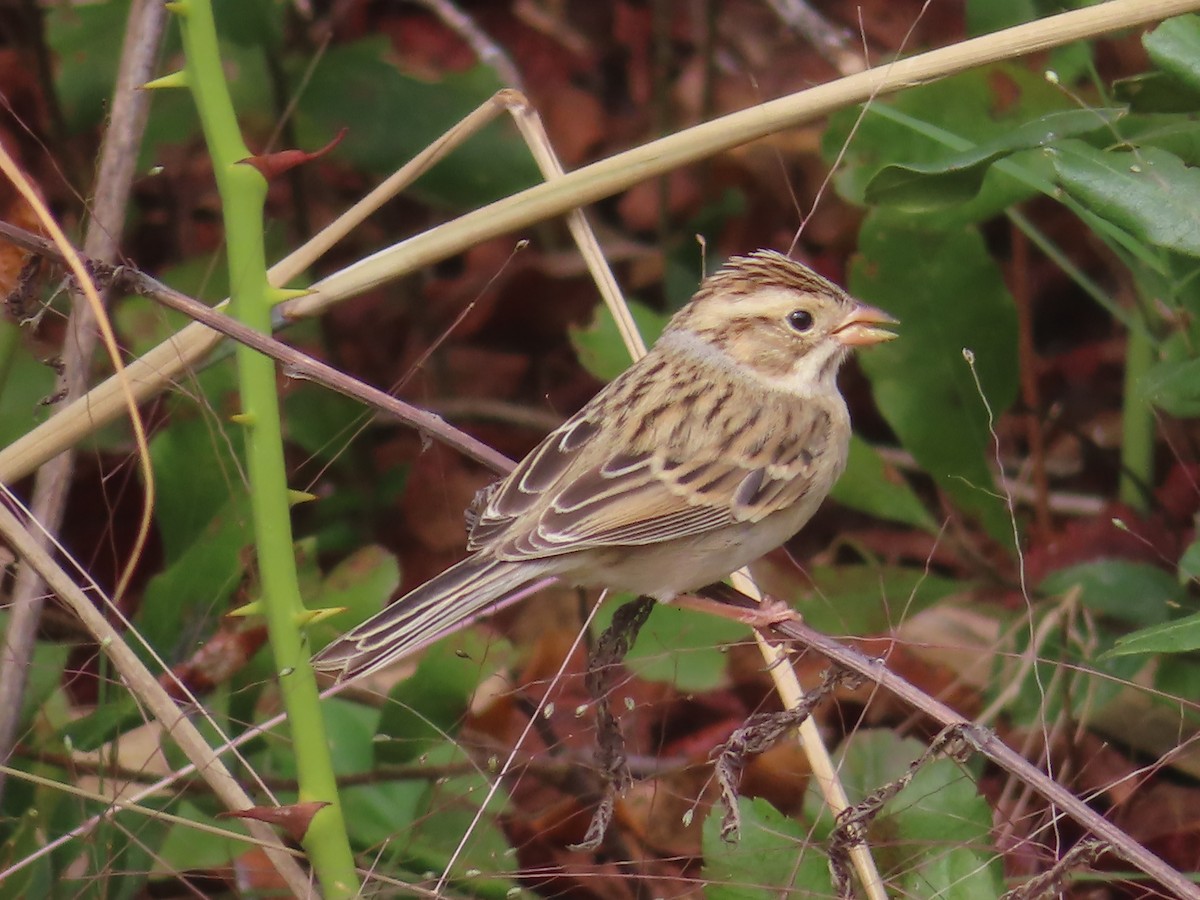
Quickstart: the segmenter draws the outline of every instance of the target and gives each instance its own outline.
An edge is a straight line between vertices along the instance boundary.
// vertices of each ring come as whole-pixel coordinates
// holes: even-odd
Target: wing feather
[[[645,545],[697,535],[740,522],[755,522],[800,500],[812,487],[812,474],[822,453],[833,452],[830,410],[818,400],[775,395],[751,409],[735,411],[746,420],[743,427],[713,427],[699,403],[656,408],[655,415],[638,414],[639,396],[627,403],[591,403],[543,440],[512,474],[482,499],[470,535],[469,550],[487,548],[497,558],[512,561],[610,546]],[[606,426],[634,436],[617,453],[607,454]],[[598,411],[607,409],[626,419],[601,423]],[[607,390],[620,391],[616,381]],[[751,427],[760,420],[769,426]]]

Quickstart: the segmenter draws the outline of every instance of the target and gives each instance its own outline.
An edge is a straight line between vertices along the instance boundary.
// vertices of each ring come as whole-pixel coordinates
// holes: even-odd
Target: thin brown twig
[[[428,409],[451,420],[460,420],[492,422],[542,433],[548,433],[563,424],[564,417],[550,410],[508,401],[471,397],[429,398],[423,402]]]
[[[181,312],[208,327],[279,361],[288,377],[307,379],[367,404],[458,450],[466,456],[499,473],[510,471],[515,463],[482,442],[448,424],[438,416],[413,406],[345,374],[277,340],[248,328],[222,313],[170,288],[136,268],[128,266],[115,267],[94,263],[92,267],[97,278],[148,298]],[[53,245],[36,235],[0,221],[0,236],[18,245],[56,261],[61,261],[61,256]]]
[[[524,83],[519,71],[509,56],[475,21],[472,17],[449,0],[411,0],[428,9],[467,42],[481,62],[493,69],[503,86],[525,92]]]
[[[803,0],[767,0],[768,4],[782,21],[790,28],[805,38],[822,57],[836,68],[841,75],[849,75],[866,70],[866,62],[855,46],[848,32],[830,22]]]

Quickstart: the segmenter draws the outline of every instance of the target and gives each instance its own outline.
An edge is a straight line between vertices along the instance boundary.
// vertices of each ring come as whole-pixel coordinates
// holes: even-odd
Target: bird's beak
[[[833,336],[844,345],[849,347],[866,346],[894,339],[898,335],[882,326],[899,324],[896,319],[880,309],[859,302],[833,330]]]

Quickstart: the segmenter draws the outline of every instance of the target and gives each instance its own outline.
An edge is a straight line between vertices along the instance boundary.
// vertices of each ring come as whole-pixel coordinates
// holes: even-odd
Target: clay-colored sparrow
[[[672,318],[654,348],[539,444],[506,479],[481,493],[469,516],[469,557],[419,587],[318,652],[312,665],[346,679],[381,669],[495,605],[555,577],[581,586],[602,586],[667,600],[721,579],[786,541],[811,517],[845,467],[850,428],[847,410],[836,384],[836,373],[851,348],[894,338],[883,326],[895,321],[881,311],[855,301],[835,285],[777,252],[760,251],[732,260],[705,281],[691,301]]]

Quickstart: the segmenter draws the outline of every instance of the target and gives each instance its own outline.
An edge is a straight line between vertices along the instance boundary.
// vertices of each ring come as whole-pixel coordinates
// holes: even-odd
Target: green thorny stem
[[[274,363],[271,359],[239,344],[236,353],[242,408],[238,421],[245,428],[245,443],[263,607],[281,693],[291,726],[301,802],[323,802],[330,804],[316,813],[302,842],[323,891],[329,899],[357,896],[359,884],[338,797],[315,678],[308,662],[302,631],[306,617],[296,572]],[[243,142],[222,70],[215,25],[210,0],[180,0],[167,5],[180,21],[186,61],[182,80],[194,96],[222,202],[233,314],[244,324],[267,335],[271,332],[270,307],[284,296],[267,282],[262,213],[268,185],[262,173],[245,162],[251,155]]]

